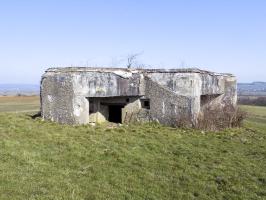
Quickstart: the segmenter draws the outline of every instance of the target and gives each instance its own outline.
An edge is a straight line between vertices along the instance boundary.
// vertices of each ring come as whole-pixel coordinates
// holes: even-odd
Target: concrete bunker
[[[172,125],[187,118],[192,127],[197,124],[199,117],[204,110],[203,108],[208,105],[223,107],[230,105],[236,106],[237,93],[236,92],[236,79],[233,75],[217,73],[196,69],[135,69],[113,68],[94,68],[69,67],[65,68],[49,68],[42,77],[41,86],[41,112],[44,119],[55,121],[60,123],[75,124],[99,123],[107,121],[118,123],[128,123],[136,121],[156,121],[166,125]]]

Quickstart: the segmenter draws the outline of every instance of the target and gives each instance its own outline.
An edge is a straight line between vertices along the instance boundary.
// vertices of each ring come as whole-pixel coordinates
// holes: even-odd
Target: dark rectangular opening
[[[123,106],[121,105],[110,105],[108,106],[109,108],[109,121],[111,122],[118,123],[122,123],[122,110]]]
[[[145,101],[144,102],[144,107],[148,108],[149,110],[150,106],[150,102],[147,100]]]
[[[141,99],[141,107],[146,109],[150,109],[150,100],[148,99]]]
[[[96,113],[95,104],[95,102],[91,100],[89,102],[89,114],[91,114]]]

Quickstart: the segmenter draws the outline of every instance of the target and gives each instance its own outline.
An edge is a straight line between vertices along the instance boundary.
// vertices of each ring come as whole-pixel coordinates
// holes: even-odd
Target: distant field
[[[218,132],[208,132],[190,129],[180,129],[168,127],[153,123],[140,125],[134,124],[115,127],[105,124],[93,126],[71,126],[58,124],[47,121],[43,121],[39,118],[33,119],[25,113],[0,113],[0,199],[22,200],[26,199],[37,200],[49,200],[56,199],[60,200],[133,199],[147,199],[151,200],[162,199],[188,199],[222,199],[251,199],[262,200],[266,199],[266,127],[264,119],[266,115],[266,107],[240,106],[250,113],[243,128],[230,129]],[[11,97],[11,98],[0,99],[1,110],[12,112],[30,110],[34,108],[38,110],[38,97]],[[4,108],[5,104],[9,108]]]
[[[266,97],[266,95],[262,95],[258,96],[257,94],[257,96],[253,95],[238,95],[238,98],[243,98],[256,99],[259,97]]]
[[[260,128],[264,129],[264,127],[266,132],[266,106],[257,106],[241,105],[240,107],[245,111],[248,113],[248,114],[246,122],[247,125],[252,125],[256,127],[262,127]]]
[[[265,118],[266,121],[266,107],[262,106],[256,106],[244,105],[239,106],[244,110],[248,112],[250,117],[250,118],[255,117],[260,117]]]
[[[1,96],[0,99],[0,112],[25,112],[38,111],[40,108],[40,100],[39,96]]]

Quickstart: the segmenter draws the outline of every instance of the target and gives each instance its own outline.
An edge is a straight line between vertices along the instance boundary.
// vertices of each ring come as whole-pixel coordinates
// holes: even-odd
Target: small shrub
[[[233,126],[231,127],[241,127],[243,123],[243,122],[247,117],[247,112],[244,111],[238,107],[236,108],[238,109],[236,109],[234,117],[231,125]]]
[[[226,128],[239,127],[241,126],[244,119],[246,118],[247,114],[239,108],[232,105],[227,105],[229,106],[221,107],[217,107],[213,108],[209,106],[205,107],[202,111],[202,115],[198,118],[198,122],[196,126],[196,128],[207,130],[215,131],[224,129]]]

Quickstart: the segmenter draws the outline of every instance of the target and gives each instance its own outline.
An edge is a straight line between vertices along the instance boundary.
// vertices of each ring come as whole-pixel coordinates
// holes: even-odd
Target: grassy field
[[[40,108],[40,100],[39,96],[2,96],[4,97],[0,97],[0,112],[27,112],[38,111]]]
[[[260,106],[253,106],[245,105],[241,105],[241,108],[246,111],[248,112],[248,119],[252,121],[264,123],[266,123],[266,107]]]
[[[122,126],[114,128],[105,124],[94,127],[86,126],[75,126],[61,125],[49,122],[45,122],[38,118],[34,120],[26,113],[0,113],[0,199],[32,199],[49,199],[53,200],[60,199],[78,200],[103,199],[228,199],[266,199],[266,128],[265,123],[262,119],[266,116],[266,110],[262,107],[244,107],[250,114],[243,128],[227,130],[215,133],[186,129],[177,129],[154,124]],[[25,101],[21,103],[28,105]]]
[[[241,108],[247,112],[248,114],[247,119],[245,124],[247,128],[248,126],[252,127],[254,129],[258,130],[264,132],[262,131],[266,132],[266,107],[260,106],[255,106],[241,105]]]

